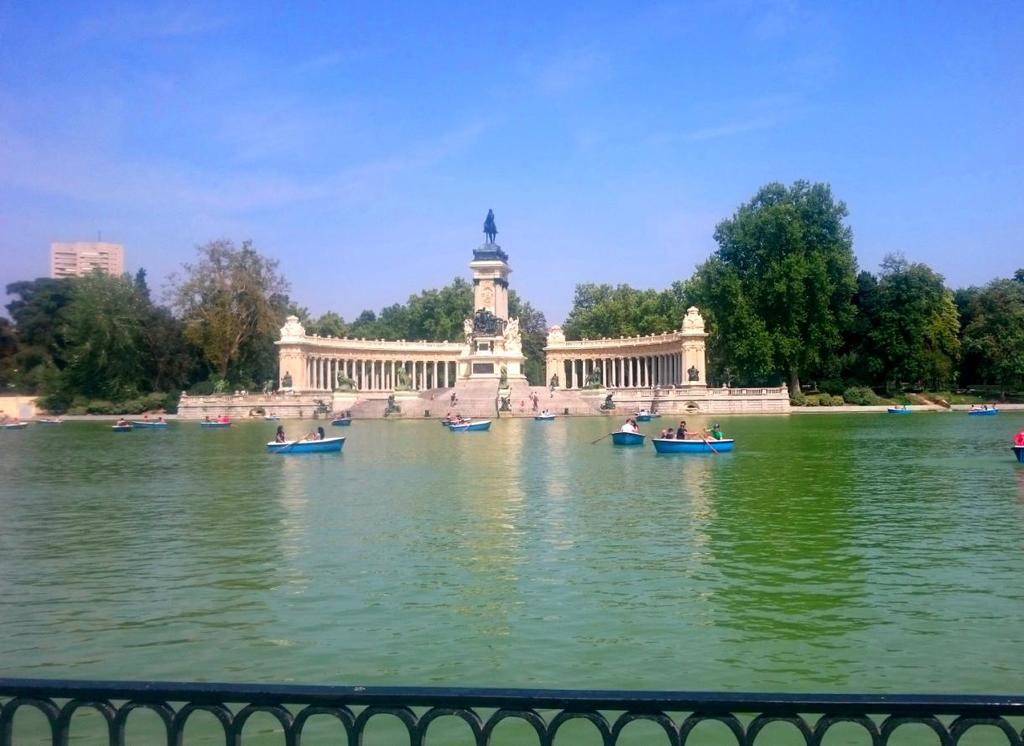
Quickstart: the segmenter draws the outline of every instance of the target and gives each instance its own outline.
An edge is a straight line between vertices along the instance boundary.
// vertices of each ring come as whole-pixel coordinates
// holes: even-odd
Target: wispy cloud
[[[562,95],[591,81],[603,74],[608,65],[607,57],[594,46],[579,46],[563,50],[539,65],[534,66],[536,88],[543,94],[553,96]]]
[[[693,130],[683,133],[682,138],[689,141],[704,141],[724,138],[749,132],[771,128],[781,123],[779,119],[768,117],[762,117],[754,119],[730,121],[708,127]]]
[[[334,50],[315,55],[301,61],[294,66],[294,71],[301,74],[321,72],[335,68],[348,62],[362,58],[367,54],[363,51],[351,49]]]
[[[487,126],[482,120],[458,127],[414,147],[388,156],[347,167],[320,178],[303,180],[262,169],[239,169],[211,172],[176,162],[121,159],[66,143],[27,136],[0,126],[0,184],[81,202],[130,209],[214,210],[231,213],[259,209],[274,209],[305,202],[363,199],[387,185],[393,177],[431,167],[472,146]]]
[[[133,40],[199,35],[214,32],[227,25],[225,17],[202,12],[197,8],[179,4],[169,4],[144,8],[124,8],[108,14],[90,17],[82,21],[79,28],[79,38],[90,41],[100,38],[122,42]]]

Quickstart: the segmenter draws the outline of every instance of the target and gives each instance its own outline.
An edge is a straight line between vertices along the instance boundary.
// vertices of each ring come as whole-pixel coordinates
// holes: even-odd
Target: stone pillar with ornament
[[[682,324],[682,369],[681,374],[682,384],[689,388],[699,387],[704,389],[707,385],[706,366],[706,341],[707,335],[703,318],[696,307],[691,306],[687,311]]]

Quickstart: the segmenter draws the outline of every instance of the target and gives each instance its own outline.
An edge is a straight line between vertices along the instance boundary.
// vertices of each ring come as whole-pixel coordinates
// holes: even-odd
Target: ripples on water
[[[729,419],[724,423],[739,445],[730,456],[680,457],[590,443],[610,426],[599,419],[496,422],[491,433],[452,435],[433,422],[356,422],[342,456],[271,456],[262,452],[271,424],[243,424],[226,431],[203,431],[193,423],[174,423],[169,430],[113,435],[103,424],[75,423],[2,433],[0,553],[0,654],[6,675],[381,684],[856,691],[1019,691],[1018,665],[1024,652],[1021,530],[1024,469],[1013,462],[1007,444],[1024,417],[1005,414],[989,419],[946,414],[891,418],[869,415]]]

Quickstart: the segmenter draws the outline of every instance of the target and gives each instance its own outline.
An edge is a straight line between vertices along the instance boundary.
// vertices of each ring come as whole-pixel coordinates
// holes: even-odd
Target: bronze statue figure
[[[688,380],[691,382],[695,382],[699,381],[699,371],[696,367],[692,365],[688,370]]]
[[[483,231],[487,239],[487,243],[495,243],[496,236],[498,232],[496,227],[493,210],[489,209],[488,213],[485,220]]]

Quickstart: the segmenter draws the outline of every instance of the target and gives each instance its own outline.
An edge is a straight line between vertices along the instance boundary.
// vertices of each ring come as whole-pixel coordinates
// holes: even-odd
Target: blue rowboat
[[[720,440],[710,439],[685,439],[681,440],[652,438],[655,449],[658,453],[695,453],[732,452],[734,445],[734,439],[724,439]]]
[[[1024,446],[1019,446],[1015,445],[1010,447],[1012,451],[1013,451],[1018,462],[1024,463]]]
[[[911,412],[911,410],[905,406],[901,407],[895,407],[891,406],[887,408],[888,414],[905,415],[909,415]]]
[[[338,418],[331,421],[331,425],[339,427],[350,426],[352,421],[351,418]]]
[[[491,421],[487,420],[488,421],[482,421],[459,424],[453,424],[449,426],[451,432],[485,431],[488,431],[491,425]]]
[[[535,421],[552,421],[556,418],[554,414],[550,414],[548,415],[536,415],[534,418]]]
[[[994,416],[998,414],[998,409],[995,407],[987,407],[989,408],[970,409],[967,413],[971,416]]]
[[[139,429],[165,429],[169,426],[167,422],[144,421],[132,421],[132,427]]]
[[[202,428],[227,428],[231,426],[231,422],[222,422],[212,421],[208,422],[204,421],[200,423]]]
[[[111,426],[112,432],[128,432],[132,431],[133,427],[131,424],[127,424],[123,425],[116,424]]]
[[[638,433],[620,432],[612,433],[612,441],[614,445],[630,446],[643,445],[645,437],[643,434]]]
[[[280,416],[276,415],[265,415],[263,419],[266,421],[278,421],[281,419]]]
[[[15,423],[10,423],[1,425],[2,429],[11,430],[18,430],[27,428],[28,424],[27,422],[17,422]]]
[[[345,439],[345,437],[335,437],[319,440],[287,441],[283,443],[271,442],[266,443],[268,452],[284,454],[301,453],[312,453],[341,452]]]

